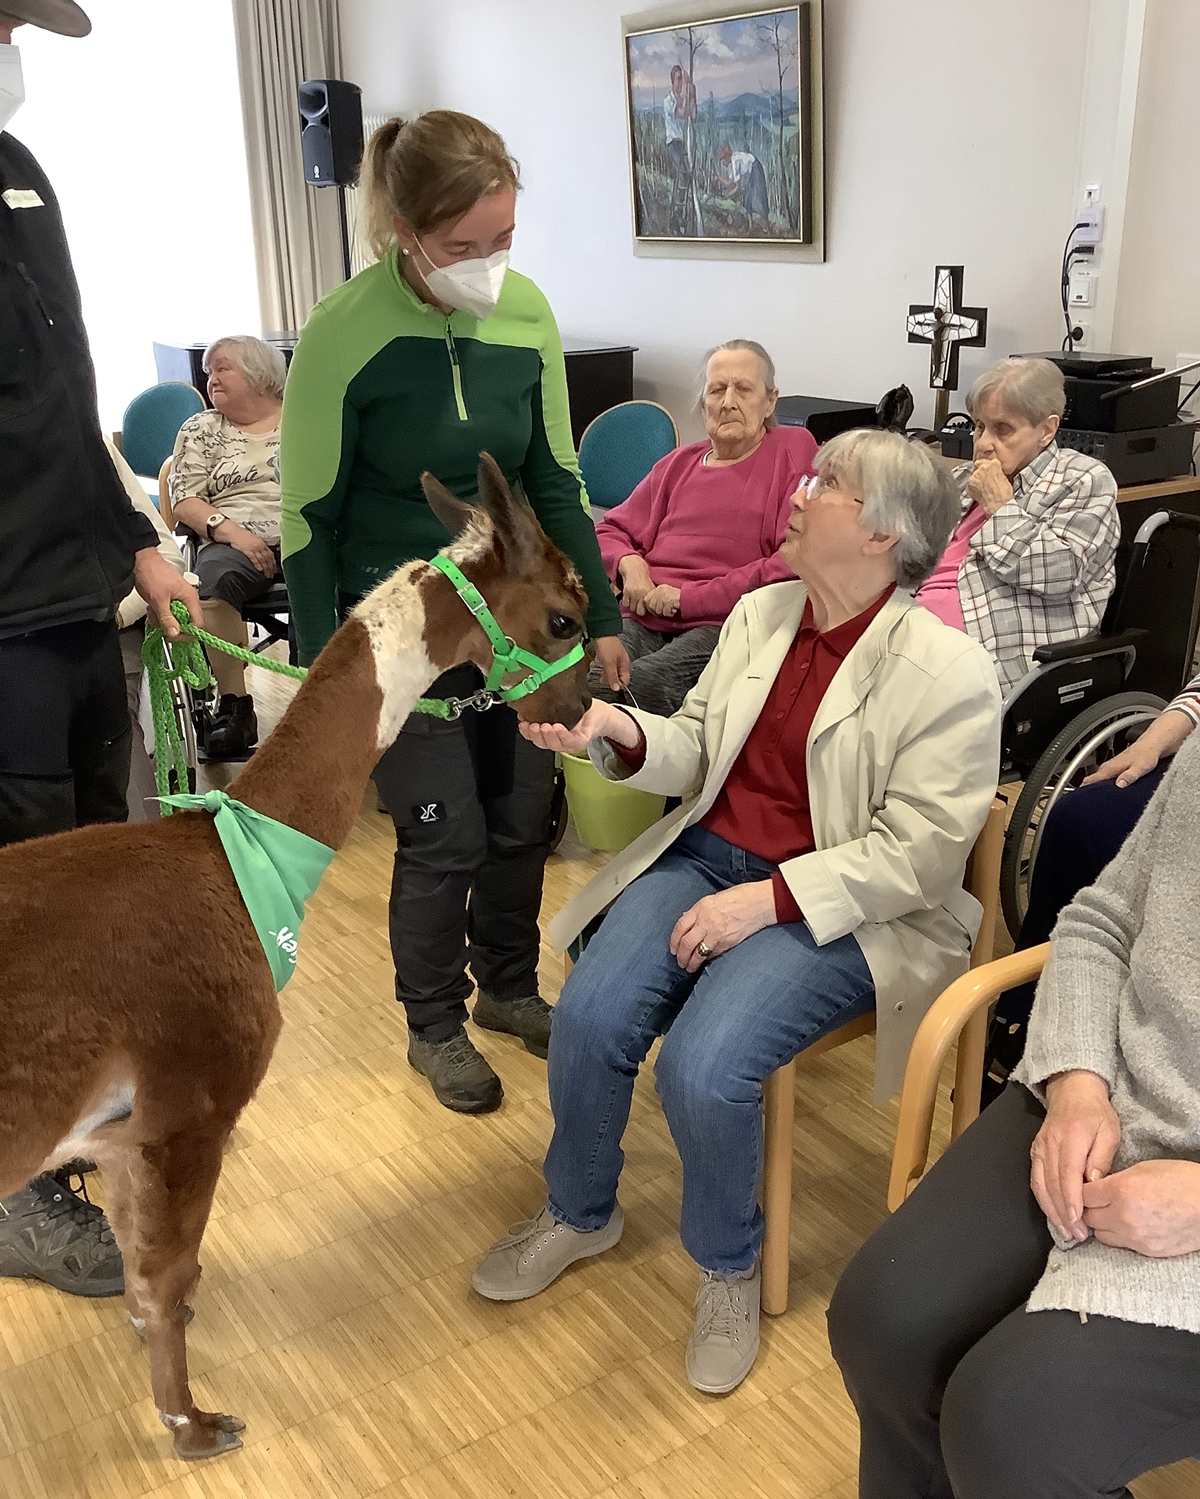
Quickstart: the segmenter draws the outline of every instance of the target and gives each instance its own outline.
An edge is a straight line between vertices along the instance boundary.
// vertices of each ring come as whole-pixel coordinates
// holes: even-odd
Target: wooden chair
[[[162,519],[168,530],[173,531],[175,527],[169,489],[169,480],[173,464],[173,456],[168,456],[162,463],[158,475],[159,511]]]
[[[1049,942],[976,967],[947,988],[925,1016],[914,1039],[905,1074],[888,1197],[889,1210],[896,1211],[921,1179],[928,1157],[939,1077],[948,1048],[970,1026],[983,1027],[990,1007],[1006,989],[1038,979],[1049,953]]]
[[[789,1244],[792,1189],[796,1058],[767,1078],[763,1090],[764,1121],[762,1307],[770,1315],[780,1315],[787,1309],[789,1285]],[[965,888],[981,902],[983,914],[971,957],[972,970],[991,961],[999,902],[999,876],[1004,844],[1006,803],[996,797],[970,856],[964,881]],[[981,1001],[946,1035],[939,1054],[939,1064],[952,1039],[958,1037],[952,1137],[956,1137],[978,1116],[988,1020],[988,1006]],[[873,1011],[827,1035],[799,1055],[813,1057],[876,1030],[876,1018]],[[922,1024],[917,1039],[925,1033],[935,1010],[962,986],[973,983],[976,975],[970,972],[944,992]],[[925,1126],[925,1148],[918,1175],[928,1152],[929,1125]],[[991,994],[991,1000],[1008,985],[1022,980],[1009,979]],[[894,1160],[892,1181],[897,1180]],[[901,1135],[898,1131],[897,1160]]]

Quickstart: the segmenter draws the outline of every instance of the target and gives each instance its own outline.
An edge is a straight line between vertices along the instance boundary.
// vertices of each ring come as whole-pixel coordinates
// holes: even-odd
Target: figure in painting
[[[749,234],[769,235],[770,231],[770,213],[766,177],[762,164],[751,151],[735,151],[725,142],[718,154],[719,165],[717,175],[718,186],[723,195],[738,202],[746,216],[746,227]]]

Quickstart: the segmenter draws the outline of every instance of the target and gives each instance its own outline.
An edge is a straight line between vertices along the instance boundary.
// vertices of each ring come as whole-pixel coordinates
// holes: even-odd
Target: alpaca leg
[[[133,1174],[134,1237],[132,1274],[127,1260],[126,1273],[145,1318],[153,1392],[162,1423],[173,1432],[176,1455],[189,1458],[208,1457],[242,1446],[237,1434],[245,1425],[234,1416],[198,1410],[188,1383],[186,1348],[187,1300],[200,1278],[198,1252],[220,1172],[225,1132],[218,1136],[175,1136],[167,1146],[146,1146]]]
[[[99,1162],[105,1190],[105,1212],[126,1268],[125,1308],[127,1317],[140,1338],[144,1340],[146,1335],[145,1311],[136,1291],[134,1277],[128,1272],[135,1251],[136,1237],[132,1169],[129,1148],[112,1148],[103,1150]]]

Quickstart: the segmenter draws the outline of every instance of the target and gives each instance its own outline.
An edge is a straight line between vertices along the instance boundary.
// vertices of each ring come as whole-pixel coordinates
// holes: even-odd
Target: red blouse
[[[809,732],[822,700],[840,665],[892,594],[891,587],[865,611],[824,634],[815,628],[811,602],[807,603],[799,627],[757,719],[712,807],[699,823],[706,830],[776,866],[815,849],[807,778],[806,749]],[[772,876],[778,923],[802,921],[802,914],[778,868]],[[635,771],[645,762],[644,736],[636,748],[613,747]]]

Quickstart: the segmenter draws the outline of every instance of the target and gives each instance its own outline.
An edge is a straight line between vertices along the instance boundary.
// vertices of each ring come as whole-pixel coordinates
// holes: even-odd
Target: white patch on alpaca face
[[[383,698],[376,746],[382,750],[393,743],[414,704],[439,673],[428,658],[423,641],[425,615],[417,585],[431,570],[428,563],[416,560],[399,569],[356,607],[352,615],[365,625],[374,658],[377,679]]]

